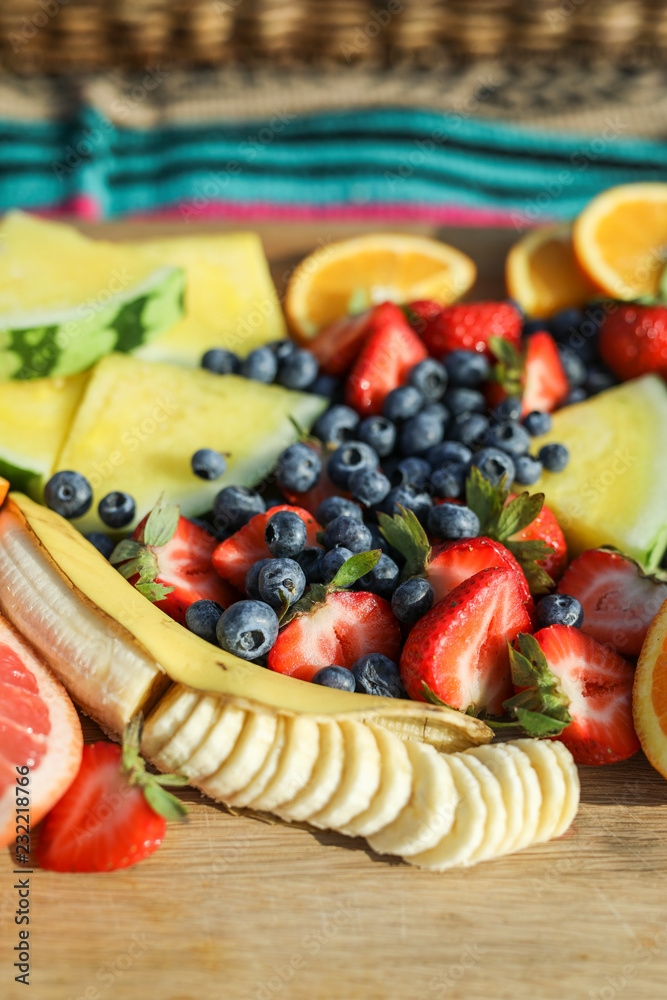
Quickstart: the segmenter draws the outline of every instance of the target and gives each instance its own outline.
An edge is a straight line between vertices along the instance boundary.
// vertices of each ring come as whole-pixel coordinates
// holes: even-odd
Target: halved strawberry
[[[426,569],[426,576],[433,586],[435,595],[434,602],[438,602],[460,584],[482,570],[491,568],[504,567],[511,569],[517,574],[527,610],[532,613],[534,604],[526,578],[520,565],[510,551],[499,542],[483,536],[474,538],[457,540],[434,547]]]
[[[504,705],[526,728],[542,735],[553,734],[566,745],[578,763],[597,765],[625,760],[636,752],[640,745],[634,729],[632,711],[633,665],[615,652],[573,626],[554,625],[538,631],[534,636],[518,636],[519,651],[512,651],[512,676],[518,693]]]
[[[452,351],[461,349],[477,351],[489,357],[493,356],[489,341],[494,337],[506,340],[518,349],[522,330],[522,318],[515,306],[509,302],[464,302],[442,308],[436,313],[422,304],[414,303],[410,308],[414,311],[419,305],[418,320],[419,332],[431,355],[438,358]]]
[[[543,558],[536,560],[536,565],[544,570],[554,581],[558,581],[562,575],[567,565],[567,544],[561,527],[552,511],[543,504],[539,512],[531,523],[509,536],[510,542],[541,542],[554,550]],[[515,498],[516,494],[509,494],[508,503]]]
[[[555,341],[547,331],[538,331],[527,338],[524,353],[519,352],[517,345],[501,341],[493,341],[491,346],[498,360],[494,370],[494,381],[487,385],[485,392],[488,406],[496,407],[507,395],[522,396],[522,416],[536,410],[551,412],[562,404],[569,392],[569,383]]]
[[[320,331],[308,345],[309,349],[319,361],[320,369],[324,373],[337,376],[344,374],[355,360],[369,334],[371,318],[375,310],[369,309],[357,315],[342,317]]]
[[[483,570],[459,585],[417,622],[407,638],[400,661],[401,677],[408,693],[415,700],[427,700],[430,694],[451,706],[463,711],[486,712],[493,715],[502,714],[502,704],[512,691],[507,641],[512,641],[518,633],[531,630],[531,621],[524,602],[524,592],[517,573],[512,569],[504,567]]]
[[[131,539],[125,539],[117,545],[110,560],[131,584],[173,619],[184,625],[186,609],[194,602],[203,599],[214,600],[226,608],[239,599],[237,591],[217,575],[212,565],[212,556],[218,544],[217,539],[201,526],[180,515],[178,506],[164,504],[161,499],[136,528]]]
[[[264,535],[267,522],[277,511],[291,511],[301,517],[307,528],[307,546],[317,546],[317,532],[322,530],[309,511],[301,507],[288,505],[278,505],[264,513],[256,515],[233,535],[217,545],[214,550],[212,558],[213,567],[224,580],[228,581],[241,592],[245,594],[245,581],[246,573],[254,563],[261,559],[270,558],[271,554],[265,542]]]
[[[667,597],[667,576],[646,575],[638,563],[619,552],[609,549],[590,549],[574,559],[560,580],[558,591],[576,598],[582,606],[584,613],[582,631],[629,657],[638,657],[650,623]]]
[[[349,374],[345,388],[345,398],[347,403],[363,416],[380,414],[385,398],[389,392],[404,383],[411,368],[429,355],[426,348],[410,327],[402,310],[395,304],[388,302],[376,307],[370,319],[365,344]]]
[[[187,779],[174,775],[155,776],[147,772],[138,752],[140,724],[136,718],[127,729],[123,749],[116,744],[101,742],[84,745],[80,769],[73,783],[42,822],[37,850],[37,860],[42,868],[64,872],[88,872],[109,871],[134,865],[158,849],[164,836],[167,819],[183,818],[187,811],[180,801],[165,790],[164,785],[186,785]]]

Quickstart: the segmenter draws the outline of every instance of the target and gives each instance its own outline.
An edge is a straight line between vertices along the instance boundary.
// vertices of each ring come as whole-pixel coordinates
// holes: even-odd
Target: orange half
[[[635,676],[633,692],[633,712],[635,728],[642,747],[649,761],[667,779],[667,601],[665,601],[652,622],[642,647]]]
[[[580,265],[591,280],[604,292],[616,298],[628,300],[644,295],[656,295],[661,273],[667,261],[667,183],[647,182],[613,187],[593,199],[575,221],[573,229],[573,245]]]
[[[406,234],[377,233],[357,237],[321,246],[301,262],[290,279],[285,296],[285,310],[291,330],[298,339],[305,341],[312,339],[323,327],[348,314],[360,312],[372,305],[389,300],[399,304],[420,299],[432,299],[446,305],[458,299],[470,289],[476,277],[476,268],[471,258],[449,245],[429,238]]]
[[[548,317],[566,308],[583,305],[599,292],[597,286],[589,279],[580,266],[575,255],[572,240],[572,227],[568,222],[556,226],[529,231],[511,247],[507,258],[505,272],[508,294],[519,303],[529,317]]]

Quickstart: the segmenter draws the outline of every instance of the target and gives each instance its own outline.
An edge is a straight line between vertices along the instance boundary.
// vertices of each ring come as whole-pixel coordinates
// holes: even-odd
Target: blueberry
[[[369,653],[359,658],[352,666],[351,671],[355,680],[357,692],[384,697],[403,698],[407,696],[402,684],[398,666],[391,660],[382,654],[376,653]]]
[[[327,549],[342,548],[346,549],[353,553],[358,553],[370,550],[372,538],[368,527],[356,518],[348,517],[343,515],[330,522],[324,533],[324,544]]]
[[[426,457],[433,468],[437,467],[448,462],[455,462],[467,466],[472,462],[472,453],[469,448],[457,441],[451,441],[445,441],[431,449],[427,452]]]
[[[424,404],[424,398],[417,388],[411,385],[406,385],[394,389],[389,392],[383,403],[383,415],[394,422],[405,421],[416,415]]]
[[[544,331],[548,329],[548,320],[541,318],[535,318],[524,322],[522,333],[524,337],[534,333]]]
[[[392,485],[409,487],[416,491],[426,490],[430,482],[431,468],[426,459],[415,456],[411,456],[402,459],[397,463],[391,477]]]
[[[334,578],[341,567],[347,560],[353,556],[352,552],[345,548],[334,548],[322,555],[320,562],[320,571],[324,583],[330,583]]]
[[[538,481],[542,473],[542,463],[532,455],[526,454],[516,457],[515,462],[515,483],[522,485],[533,485]]]
[[[254,490],[241,486],[229,486],[222,489],[216,496],[214,502],[214,521],[216,528],[225,530],[234,533],[247,523],[256,515],[265,512],[265,503],[262,497]]]
[[[449,353],[444,359],[445,364],[452,387],[475,389],[489,378],[491,367],[489,361],[485,355],[475,351],[463,350],[456,350]]]
[[[432,490],[437,497],[442,498],[459,499],[464,493],[468,467],[460,463],[449,462],[432,471],[430,480]]]
[[[522,402],[521,398],[513,396],[507,396],[493,409],[493,417],[496,422],[517,421],[521,418]]]
[[[212,600],[203,599],[193,602],[185,611],[185,625],[191,632],[210,643],[217,645],[216,626],[224,610],[220,604]]]
[[[388,478],[380,470],[368,469],[362,469],[352,474],[349,479],[348,487],[353,499],[367,508],[381,503],[390,491],[391,484]]]
[[[464,388],[451,388],[446,393],[444,399],[444,404],[454,416],[462,414],[469,414],[474,412],[483,413],[487,410],[486,401],[482,393],[474,389]]]
[[[271,349],[275,356],[279,365],[296,352],[297,346],[295,342],[287,338],[283,338],[269,342],[265,346]]]
[[[340,398],[343,386],[341,380],[334,376],[324,374],[320,374],[313,383],[308,386],[308,392],[333,400]]]
[[[398,486],[392,489],[381,506],[382,511],[390,515],[401,514],[399,505],[414,512],[417,517],[421,522],[425,522],[432,505],[431,497],[425,492],[418,492],[406,486]]]
[[[586,367],[580,356],[574,350],[562,345],[558,345],[558,351],[562,365],[571,388],[577,388],[583,386],[586,380]]]
[[[317,584],[323,582],[321,570],[321,559],[324,551],[321,548],[313,546],[308,546],[294,556],[295,561],[299,563],[305,575],[307,584]]]
[[[420,412],[405,423],[401,431],[400,441],[401,451],[406,455],[421,455],[442,441],[444,434],[444,426],[438,418],[424,412]]]
[[[241,374],[246,378],[268,384],[273,382],[276,376],[278,368],[278,362],[274,352],[267,346],[263,346],[251,351],[241,364]]]
[[[582,606],[576,598],[566,594],[557,593],[543,597],[536,605],[536,616],[540,627],[548,627],[552,625],[561,625],[577,627],[581,627],[584,617]]]
[[[269,518],[265,528],[264,536],[266,544],[272,556],[279,558],[295,558],[298,553],[302,551],[306,544],[307,538],[307,531],[305,523],[300,516],[292,511],[282,511],[277,512]]]
[[[396,439],[396,429],[394,423],[383,416],[371,416],[363,420],[359,426],[358,431],[358,438],[370,447],[381,457],[386,457],[393,451]]]
[[[440,402],[432,402],[426,403],[420,412],[422,414],[427,414],[437,419],[443,425],[443,433],[445,432],[451,416],[450,412],[444,404]]]
[[[319,367],[318,362],[312,353],[306,349],[296,348],[287,357],[279,362],[278,371],[276,381],[287,388],[293,390],[306,390],[314,381],[318,375]]]
[[[351,692],[355,691],[355,679],[351,671],[344,667],[336,665],[331,665],[322,668],[315,673],[312,678],[313,683],[325,686],[332,688]]]
[[[115,547],[115,542],[105,534],[101,532],[91,532],[83,536],[108,560]]]
[[[329,477],[334,484],[340,488],[347,489],[350,476],[355,472],[365,469],[376,469],[380,463],[375,451],[366,444],[360,441],[348,441],[335,450],[329,459],[327,469]]]
[[[488,480],[492,485],[497,486],[501,484],[505,476],[508,488],[515,478],[515,466],[511,457],[505,452],[493,447],[484,447],[474,455],[472,464],[478,468],[484,478]]]
[[[548,322],[548,327],[554,339],[560,343],[565,343],[577,333],[584,318],[581,310],[577,308],[568,308],[553,315]]]
[[[616,385],[618,381],[612,372],[599,366],[592,366],[588,369],[585,387],[587,393],[592,396],[597,394]]]
[[[482,413],[458,414],[454,419],[448,431],[449,438],[464,445],[468,448],[474,448],[480,446],[486,439],[489,427],[489,420]]]
[[[274,644],[278,635],[279,623],[274,610],[265,603],[259,601],[247,600],[232,604],[221,616],[217,624],[216,633],[218,644],[225,650],[246,660],[252,660],[267,654]]]
[[[359,506],[348,499],[338,495],[334,495],[325,498],[320,504],[316,512],[316,520],[321,526],[325,527],[336,518],[342,516],[352,517],[358,520],[363,520],[363,514]]]
[[[554,473],[563,471],[566,467],[569,461],[569,451],[565,445],[558,443],[551,443],[543,446],[540,450],[538,456],[545,470]]]
[[[395,591],[391,599],[392,611],[398,620],[406,624],[413,624],[427,612],[432,607],[434,600],[434,590],[430,582],[422,577],[412,577],[401,584]]]
[[[359,424],[359,415],[351,408],[340,403],[331,407],[320,416],[314,426],[313,432],[324,443],[339,446],[353,434]]]
[[[301,567],[295,560],[288,558],[276,558],[269,561],[260,571],[258,578],[258,587],[261,600],[275,609],[280,610],[285,600],[291,605],[300,599],[306,587],[306,580],[304,572]]]
[[[46,484],[44,491],[44,497],[45,505],[67,519],[73,519],[84,515],[91,507],[93,496],[92,489],[87,479],[79,473],[74,471],[62,471],[53,475]]]
[[[220,478],[225,472],[227,468],[227,462],[225,456],[218,451],[210,448],[202,448],[195,452],[191,459],[191,466],[194,474],[203,479],[211,481]]]
[[[111,528],[118,529],[127,526],[134,518],[136,511],[135,501],[129,494],[121,491],[113,491],[101,499],[98,505],[98,514],[103,523]]]
[[[446,366],[431,358],[427,358],[415,365],[409,372],[407,382],[420,392],[425,402],[435,402],[441,399],[447,387],[448,376]]]
[[[472,510],[465,506],[457,504],[444,503],[435,506],[431,509],[428,519],[428,527],[430,532],[438,538],[445,540],[454,540],[463,538],[476,537],[480,531],[480,523],[478,517]]]
[[[201,367],[213,373],[222,375],[227,374],[234,374],[239,372],[241,364],[240,359],[232,352],[228,350],[220,348],[214,348],[206,351],[201,360]]]
[[[279,455],[276,470],[276,475],[278,482],[282,488],[298,493],[304,493],[311,489],[318,481],[322,470],[322,464],[320,458],[314,449],[302,442],[297,442],[287,448]]]
[[[488,445],[499,449],[513,457],[527,453],[531,443],[530,433],[520,424],[513,422],[505,422],[491,426],[487,438]]]
[[[368,591],[388,600],[390,599],[398,583],[400,571],[398,566],[391,557],[383,552],[378,562],[368,573],[359,578],[355,586],[359,590]]]
[[[548,432],[551,428],[552,424],[552,420],[551,416],[548,412],[535,410],[528,413],[524,420],[524,427],[532,437],[540,436]]]
[[[587,390],[582,386],[571,389],[561,404],[564,407],[576,404],[582,402],[588,398]]]
[[[250,599],[257,600],[261,599],[258,585],[259,575],[265,565],[272,561],[271,557],[257,560],[257,561],[251,565],[246,574],[244,584],[246,594]]]

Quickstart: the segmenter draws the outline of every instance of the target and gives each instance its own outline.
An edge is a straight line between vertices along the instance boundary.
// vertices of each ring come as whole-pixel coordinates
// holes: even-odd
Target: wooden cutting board
[[[379,859],[360,841],[232,815],[193,791],[183,793],[191,808],[188,825],[169,827],[162,849],[138,867],[107,875],[61,875],[35,870],[30,877],[31,995],[13,977],[19,927],[13,923],[18,897],[10,852],[0,853],[0,997],[11,999],[32,995],[40,1000],[276,1000],[614,1000],[663,1000],[667,993],[667,783],[639,756],[620,765],[581,769],[583,805],[573,827],[561,840],[467,870],[435,874]],[[447,230],[438,234],[470,253],[479,264],[479,295],[503,295],[502,271],[505,252],[516,234],[500,230]],[[352,232],[348,226],[261,226],[279,286],[298,256],[316,243]],[[174,231],[174,226],[125,226],[96,227],[95,232],[120,238]],[[97,728],[86,722],[86,737],[98,738]]]

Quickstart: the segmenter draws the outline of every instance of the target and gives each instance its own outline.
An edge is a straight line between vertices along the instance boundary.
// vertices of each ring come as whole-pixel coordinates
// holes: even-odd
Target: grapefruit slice
[[[617,186],[609,189],[593,199],[575,221],[573,231],[573,245],[579,263],[592,282],[602,291],[618,299],[629,300],[645,295],[656,295],[667,257],[667,183],[646,182]]]
[[[505,273],[508,293],[524,310],[529,317],[548,317],[566,308],[580,306],[599,293],[597,287],[583,271],[576,258],[572,241],[572,226],[567,223],[560,225],[529,231],[512,246],[507,257]]]
[[[644,753],[654,768],[667,778],[667,599],[662,605],[649,628],[641,650],[634,681],[633,694],[633,712],[635,728]]]
[[[0,848],[15,840],[17,817],[16,787],[19,767],[29,766],[29,782],[26,787],[29,801],[29,819],[31,829],[64,793],[78,772],[82,756],[83,738],[78,715],[63,686],[5,619],[0,618]]]
[[[321,329],[334,321],[385,301],[404,303],[421,299],[432,299],[445,305],[455,301],[468,291],[476,278],[476,267],[471,259],[450,245],[425,237],[407,234],[375,233],[324,245],[305,258],[295,270],[286,289],[285,310],[291,330],[299,340],[306,342],[313,338]]]

